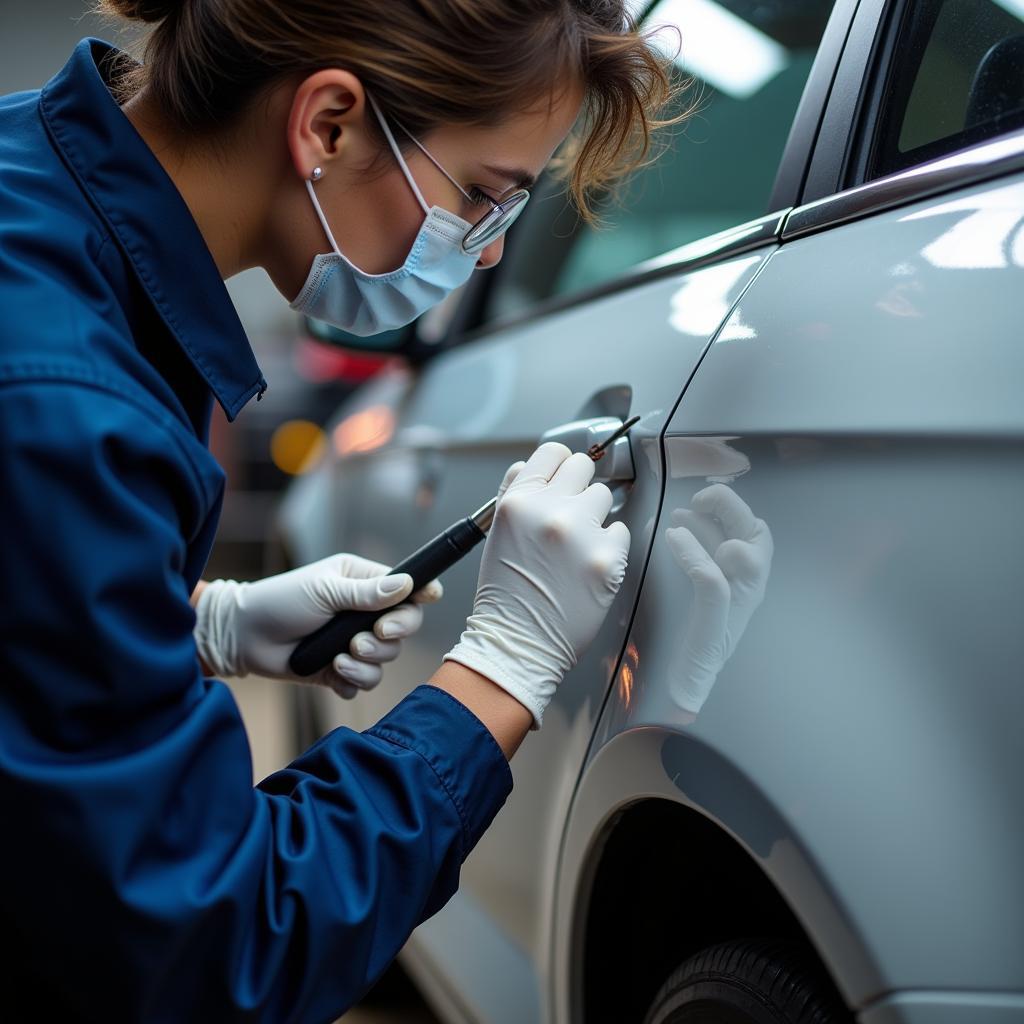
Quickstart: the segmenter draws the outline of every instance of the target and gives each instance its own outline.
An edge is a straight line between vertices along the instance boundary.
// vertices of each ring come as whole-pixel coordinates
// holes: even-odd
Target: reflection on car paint
[[[875,307],[882,312],[898,317],[923,317],[924,313],[913,299],[923,297],[924,285],[920,280],[901,281],[884,293],[875,303]]]
[[[758,518],[733,489],[719,482],[699,491],[692,499],[690,508],[675,508],[670,515],[673,526],[665,531],[668,547],[677,565],[685,572],[694,588],[694,600],[673,661],[674,670],[670,688],[674,702],[693,718],[700,712],[722,668],[736,648],[750,620],[765,596],[774,548],[771,532],[764,520]]]
[[[1011,265],[1024,266],[1024,219],[1021,215],[1023,185],[1016,183],[1005,187],[960,197],[915,211],[903,217],[903,221],[921,220],[958,213],[964,213],[921,250],[921,256],[938,269],[1000,269]]]
[[[667,437],[664,442],[669,479],[681,479],[689,477],[705,478],[708,483],[730,483],[750,470],[750,461],[746,454],[732,447],[729,442],[738,439],[734,436],[715,437]]]
[[[630,707],[632,700],[634,682],[639,663],[639,652],[635,643],[631,641],[627,646],[619,672],[617,683],[620,700],[626,709]]]
[[[728,314],[734,298],[736,286],[750,270],[762,261],[763,256],[755,255],[745,259],[739,259],[723,264],[705,268],[688,276],[670,299],[669,324],[680,333],[701,336],[712,334]]]
[[[755,329],[743,321],[741,309],[737,308],[722,329],[716,339],[716,343],[749,340],[757,339],[757,333]]]

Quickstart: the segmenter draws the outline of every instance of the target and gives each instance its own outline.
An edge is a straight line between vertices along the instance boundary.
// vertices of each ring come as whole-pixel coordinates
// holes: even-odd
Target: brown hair
[[[683,120],[690,111],[662,121],[658,114],[675,94],[668,63],[638,31],[622,0],[209,0],[99,0],[99,10],[155,24],[146,44],[145,64],[125,79],[129,92],[145,85],[171,124],[186,135],[212,134],[231,125],[257,95],[287,75],[340,65],[356,73],[380,101],[383,109],[420,137],[439,125],[493,123],[547,94],[574,77],[585,87],[584,111],[560,165],[582,216],[592,220],[590,194],[608,187],[645,162],[650,154],[652,129]]]

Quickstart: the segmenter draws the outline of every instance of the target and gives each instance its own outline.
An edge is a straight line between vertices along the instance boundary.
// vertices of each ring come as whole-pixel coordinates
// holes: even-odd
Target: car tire
[[[656,996],[645,1018],[644,1024],[844,1024],[853,1020],[829,978],[813,956],[794,943],[768,939],[753,939],[728,942],[708,948],[689,958],[670,975]]]

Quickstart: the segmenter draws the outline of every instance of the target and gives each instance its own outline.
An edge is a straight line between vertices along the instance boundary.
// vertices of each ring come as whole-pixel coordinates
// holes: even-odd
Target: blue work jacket
[[[3,446],[0,558],[0,821],[0,922],[5,950],[0,971],[0,1019],[116,1022],[329,1021],[353,1003],[386,967],[416,925],[441,907],[457,888],[460,866],[512,788],[508,764],[491,735],[464,706],[437,688],[422,685],[368,732],[335,729],[283,770],[252,787],[250,749],[235,702],[224,683],[203,676],[195,645],[190,595],[209,556],[225,480],[206,443],[214,398],[231,418],[266,385],[211,256],[184,201],[109,92],[116,50],[86,39],[44,89],[0,98],[0,442]]]

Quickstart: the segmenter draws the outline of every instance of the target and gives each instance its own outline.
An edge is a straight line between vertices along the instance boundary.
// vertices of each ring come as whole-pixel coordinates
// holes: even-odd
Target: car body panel
[[[859,1024],[969,1024],[1016,1024],[1024,1018],[1024,996],[1012,994],[989,994],[974,992],[955,992],[936,991],[901,993],[879,1002],[858,1015]]]
[[[1024,654],[1021,510],[1024,506],[1024,345],[1024,177],[1019,176],[930,199],[787,242],[774,254],[712,344],[665,433],[666,496],[629,645],[581,782],[580,801],[595,801],[588,778],[620,736],[652,729],[677,732],[677,760],[616,765],[616,794],[633,784],[635,798],[671,779],[682,801],[718,821],[750,851],[800,918],[851,1006],[859,1007],[893,990],[963,989],[1001,992],[1011,1001],[1024,991],[1024,802],[1021,791]],[[672,695],[693,602],[693,585],[671,557],[665,535],[673,509],[685,507],[710,480],[728,484],[772,530],[775,552],[764,598],[695,720]],[[575,827],[589,828],[578,800],[560,886],[563,913],[584,870]],[[894,1005],[891,1014],[864,1020],[944,1020]]]
[[[852,989],[874,988],[878,976],[858,938],[851,932],[842,907],[822,883],[820,870],[807,855],[788,818],[788,810],[715,748],[682,729],[653,724],[626,726],[605,741],[587,762],[568,820],[551,925],[555,936],[551,1019],[578,1024],[583,1018],[581,957],[587,920],[589,892],[597,862],[620,813],[640,801],[665,800],[692,808],[713,821],[746,849],[786,898],[809,936],[822,948],[830,950],[841,965],[844,979]],[[680,863],[679,886],[702,886],[703,882]],[[638,668],[633,683],[637,701],[645,701],[645,673]],[[620,717],[624,692],[621,673],[612,706],[612,718]]]
[[[637,480],[619,492],[622,518],[632,530],[631,566],[601,635],[561,686],[546,713],[543,731],[530,733],[512,767],[517,788],[464,867],[460,894],[411,939],[425,948],[439,976],[465,1000],[474,998],[478,954],[498,948],[519,951],[523,980],[499,996],[493,985],[469,1008],[478,1021],[531,1021],[546,1003],[549,938],[546,923],[565,816],[586,751],[625,639],[662,493],[660,436],[682,390],[714,334],[773,249],[769,246],[659,279],[442,354],[420,372],[392,385],[382,381],[332,428],[335,437],[368,408],[385,405],[393,419],[389,438],[373,450],[326,462],[317,472],[332,476],[344,490],[344,517],[330,534],[332,545],[391,563],[492,496],[508,464],[532,452],[541,433],[562,423],[594,415],[643,416],[631,434]],[[423,629],[403,645],[403,659],[388,668],[384,685],[348,704],[320,698],[326,724],[368,725],[437,668],[439,654],[452,647],[472,606],[479,560],[474,554],[445,574],[446,599],[428,611]],[[466,930],[477,936],[470,952],[464,943]]]

